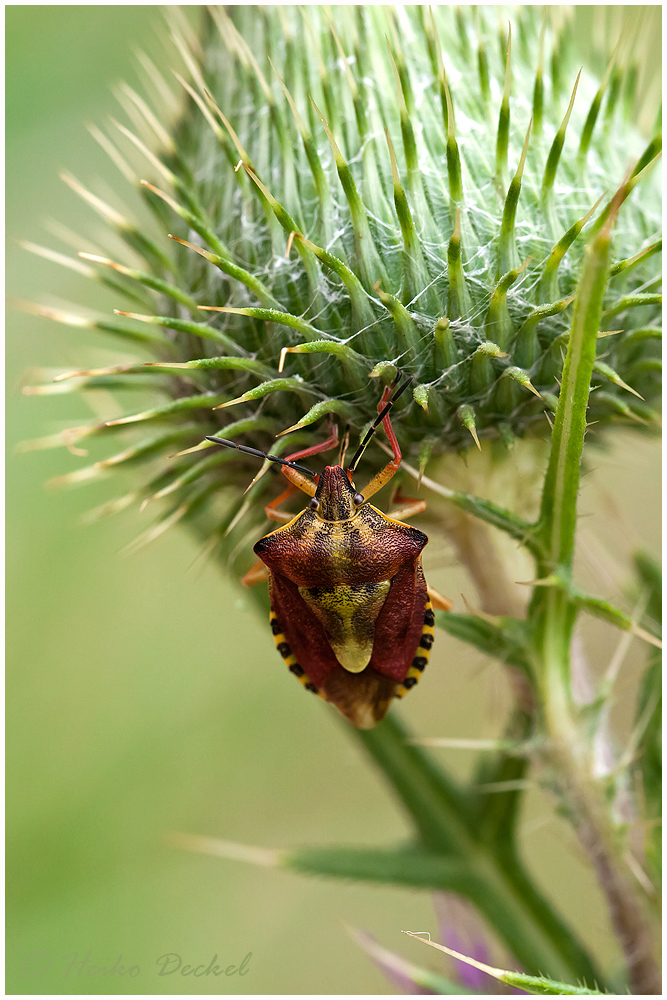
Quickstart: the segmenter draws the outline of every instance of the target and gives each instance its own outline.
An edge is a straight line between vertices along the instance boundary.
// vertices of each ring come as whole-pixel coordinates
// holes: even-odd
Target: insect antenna
[[[362,440],[347,469],[348,474],[354,472],[359,461],[378,427],[385,418],[393,406],[396,401],[408,387],[412,380],[408,377],[397,389],[382,409]]]
[[[253,448],[224,439],[213,436],[206,436],[206,440],[218,445],[241,451],[241,452],[267,460],[274,463],[290,467],[315,479],[316,474],[300,464],[274,456]]]

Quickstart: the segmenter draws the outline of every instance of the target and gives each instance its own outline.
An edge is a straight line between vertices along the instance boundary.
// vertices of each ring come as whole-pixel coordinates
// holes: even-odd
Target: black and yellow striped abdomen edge
[[[405,679],[395,687],[394,697],[401,698],[416,685],[427,664],[434,639],[434,627],[435,621],[433,608],[430,600],[427,596],[424,612],[424,622],[422,634],[419,645]]]
[[[306,689],[326,700],[325,694],[314,684],[310,680],[292,652],[291,648],[283,631],[283,627],[272,609],[270,615],[270,624],[276,647],[288,668],[298,679]]]
[[[427,664],[434,639],[434,614],[432,605],[428,597],[424,611],[424,623],[420,643],[415,653],[412,663],[404,680],[396,685],[393,693],[393,697],[401,698],[416,685]],[[292,652],[282,627],[275,613],[271,609],[270,616],[270,625],[276,647],[288,668],[298,679],[306,689],[326,700],[326,695],[314,684],[310,680]]]

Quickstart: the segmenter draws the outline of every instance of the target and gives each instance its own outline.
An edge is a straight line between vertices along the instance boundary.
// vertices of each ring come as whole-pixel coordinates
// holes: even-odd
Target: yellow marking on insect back
[[[357,674],[363,671],[371,660],[375,631],[375,623],[389,592],[390,584],[389,580],[359,584],[345,584],[327,587],[299,587],[299,593],[322,624],[331,647],[338,661],[346,671]]]

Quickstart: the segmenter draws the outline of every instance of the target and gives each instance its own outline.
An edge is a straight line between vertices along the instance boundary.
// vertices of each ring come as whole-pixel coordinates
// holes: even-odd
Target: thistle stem
[[[591,985],[602,983],[601,977],[581,944],[537,889],[522,864],[508,835],[492,842],[479,836],[474,807],[469,794],[465,792],[419,748],[410,745],[408,736],[394,715],[390,715],[376,729],[354,731],[367,751],[382,770],[414,821],[422,843],[432,851],[439,851],[446,857],[455,857],[469,876],[465,883],[468,897],[484,916],[524,968],[561,976],[572,981],[584,979]]]
[[[566,587],[572,576],[580,472],[590,388],[609,264],[611,231],[625,194],[622,187],[613,198],[607,220],[590,242],[576,298],[543,495],[538,529],[546,557],[538,561],[538,579],[557,573],[566,585],[537,588],[528,615],[534,626],[534,666],[544,726],[550,738],[549,759],[560,779],[560,792],[578,836],[590,858],[607,901],[611,921],[625,955],[631,992],[649,995],[660,993],[660,977],[651,953],[651,936],[640,902],[628,878],[617,832],[603,800],[603,790],[595,779],[593,763],[573,697],[570,658],[571,642],[577,609]]]

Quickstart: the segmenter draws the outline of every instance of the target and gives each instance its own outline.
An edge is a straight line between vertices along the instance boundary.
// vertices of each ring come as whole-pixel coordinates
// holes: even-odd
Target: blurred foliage
[[[300,880],[291,875],[220,865],[166,848],[162,837],[169,829],[186,829],[253,843],[392,842],[408,829],[331,712],[302,695],[276,662],[271,637],[236,590],[199,559],[196,547],[174,533],[128,559],[118,552],[147,524],[140,514],[81,528],[77,519],[108,496],[103,482],[80,492],[44,494],[43,480],[63,472],[68,455],[14,456],[10,454],[8,484],[8,886],[7,991],[11,993],[231,993],[386,992],[385,981],[341,931],[340,917],[367,928],[398,949],[400,927],[433,926],[431,897],[395,889]],[[137,39],[150,53],[160,48],[152,33],[164,31],[154,7],[9,7],[7,13],[7,225],[9,237],[49,243],[44,220],[57,219],[76,232],[86,233],[90,215],[56,179],[60,167],[114,184],[114,171],[81,124],[116,112],[109,85],[139,77],[128,41]],[[594,454],[595,474],[584,484],[581,511],[600,515],[584,537],[589,557],[584,570],[614,591],[628,568],[629,548],[657,552],[658,481],[645,473],[660,466],[657,444],[626,435],[610,451]],[[442,636],[432,658],[428,691],[413,694],[403,713],[423,733],[496,736],[506,703],[501,672]],[[593,878],[577,857],[571,834],[551,816],[537,792],[528,801],[523,847],[550,895],[587,931],[587,943],[615,963]],[[38,318],[11,315],[8,340],[9,446],[57,428],[74,413],[56,397],[44,402],[20,398],[19,385],[29,364],[76,364],[81,336],[103,356],[107,345],[92,333],[60,333]],[[64,300],[116,302],[75,275],[17,249],[12,241],[8,249],[7,289],[16,297],[43,299],[45,287]],[[190,964],[238,964],[252,951],[246,977],[157,977],[157,958],[173,951]],[[595,622],[584,636],[601,669],[614,650]],[[433,584],[452,595],[471,585],[450,566]],[[140,976],[102,975],[121,955],[124,966],[140,965]],[[443,751],[451,769],[463,775],[468,767],[461,751]],[[69,966],[88,957],[98,975]],[[432,552],[434,566],[452,560],[449,551]],[[635,677],[640,657],[629,656],[626,676]],[[571,877],[558,877],[566,862]]]

